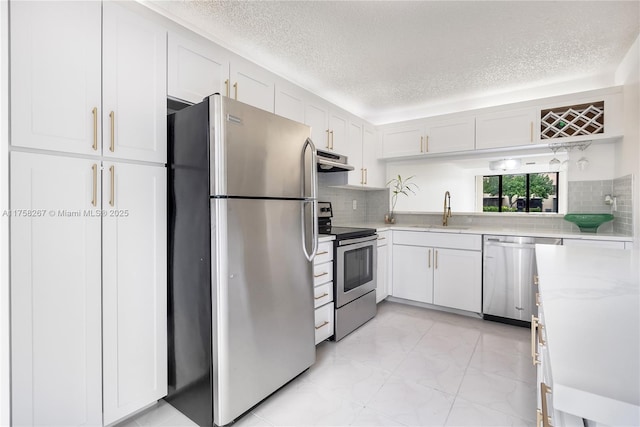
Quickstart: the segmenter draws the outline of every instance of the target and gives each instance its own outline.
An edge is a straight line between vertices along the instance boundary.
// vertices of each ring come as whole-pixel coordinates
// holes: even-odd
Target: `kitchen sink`
[[[440,229],[447,230],[445,229],[458,230],[467,230],[469,227],[454,226],[450,225],[446,226],[440,225],[409,225],[409,227],[421,228],[428,229]]]
[[[581,232],[585,232],[596,233],[598,227],[602,224],[609,221],[613,220],[615,217],[611,214],[585,213],[571,213],[565,215],[564,219],[577,225]]]

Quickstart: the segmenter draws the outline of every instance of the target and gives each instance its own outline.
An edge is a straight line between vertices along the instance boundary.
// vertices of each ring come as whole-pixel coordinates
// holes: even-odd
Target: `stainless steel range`
[[[377,310],[376,305],[377,237],[375,229],[362,228],[335,227],[331,226],[332,208],[330,202],[318,202],[318,212],[319,233],[335,235],[334,246],[334,283],[335,309],[335,332],[334,339],[338,341],[375,316]]]

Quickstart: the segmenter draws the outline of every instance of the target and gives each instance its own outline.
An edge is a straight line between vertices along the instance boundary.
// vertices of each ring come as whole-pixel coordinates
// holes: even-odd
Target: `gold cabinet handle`
[[[545,346],[546,345],[546,341],[544,340],[543,335],[544,325],[538,321],[538,325],[537,323],[538,329],[538,334],[537,332],[538,338],[538,342],[541,346]]]
[[[534,366],[538,365],[540,363],[538,359],[538,355],[536,351],[536,337],[538,322],[538,318],[533,315],[532,314],[531,323],[531,352],[532,362]]]
[[[427,152],[429,151],[428,148],[429,136],[427,135],[425,138],[425,152],[429,153]]]
[[[98,111],[97,107],[94,107],[92,111],[93,117],[93,143],[92,147],[94,151],[97,151],[98,147]]]
[[[324,294],[318,296],[314,296],[314,299],[317,300],[325,297],[329,295],[329,294],[325,292],[326,293],[322,293]]]
[[[532,120],[530,123],[530,142],[533,142],[533,136],[534,124]]]
[[[229,97],[230,92],[230,88],[229,83],[230,83],[229,79],[226,79],[225,82],[225,88],[226,96]]]
[[[111,135],[110,146],[109,150],[114,153],[115,145],[115,115],[114,111],[111,111],[109,115],[110,119],[110,125]]]
[[[542,406],[541,410],[542,426],[545,427],[551,427],[551,421],[548,410],[547,395],[552,392],[552,389],[543,382],[540,383],[541,401],[541,406]]]
[[[326,272],[323,272],[317,275],[314,275],[314,278],[316,278],[324,276],[329,274],[329,273],[325,271]]]
[[[332,129],[330,132],[330,137],[331,141],[330,148],[332,151],[334,148],[334,132]]]
[[[238,98],[238,84],[236,81],[233,86],[234,88],[234,99],[237,100]]]
[[[540,296],[538,292],[536,292],[535,297],[535,303],[538,308],[540,305]]]
[[[438,252],[437,250],[433,251],[435,252],[435,269],[439,268],[438,267]]]
[[[115,184],[114,186],[115,180],[115,168],[113,164],[109,169],[110,173],[110,187],[111,185],[110,192],[110,198],[109,202],[110,206],[114,207],[115,191]]]
[[[378,240],[384,240],[387,238],[385,237],[378,237]]]
[[[365,181],[364,183],[364,168],[361,168],[361,185],[364,185]]]
[[[317,256],[320,255],[328,254],[328,251],[320,251],[322,252],[317,252],[316,256],[317,254]]]
[[[364,175],[364,184],[367,185],[368,177],[368,170],[366,167],[364,170],[365,177]]]
[[[423,146],[424,138],[425,137],[421,136],[420,141],[420,153],[424,152],[423,151]]]
[[[330,131],[328,128],[326,131],[327,137],[327,141],[326,148],[329,149],[330,149]]]
[[[94,207],[97,206],[97,164],[93,164],[92,167],[93,182],[92,193],[92,199],[91,203]]]
[[[329,324],[329,322],[328,321],[324,321],[321,325],[317,326],[315,326],[316,331],[317,330]]]
[[[533,284],[536,286],[540,285],[539,284],[539,277],[538,275],[534,275],[533,278]]]
[[[428,252],[428,268],[431,268],[431,249],[429,249]]]
[[[541,409],[536,409],[536,427],[540,427],[542,422],[542,414]]]

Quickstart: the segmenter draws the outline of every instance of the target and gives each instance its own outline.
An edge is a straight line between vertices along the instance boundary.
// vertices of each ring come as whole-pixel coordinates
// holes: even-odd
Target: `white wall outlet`
[[[353,210],[356,210],[357,208],[357,200],[354,199],[352,202]]]

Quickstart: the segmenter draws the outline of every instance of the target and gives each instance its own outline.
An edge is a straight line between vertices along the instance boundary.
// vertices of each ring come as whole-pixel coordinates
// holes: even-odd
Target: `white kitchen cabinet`
[[[539,139],[536,124],[540,122],[538,117],[540,110],[537,108],[528,108],[524,109],[510,109],[476,116],[476,132],[475,149],[503,148],[535,144]]]
[[[393,264],[392,268],[393,282],[393,291],[392,296],[414,301],[429,303],[433,303],[433,270],[432,257],[433,249],[425,247],[393,244]]]
[[[328,127],[330,136],[330,150],[342,154],[349,152],[349,145],[351,144],[350,133],[349,120],[346,114],[336,110],[330,110],[329,115],[329,123]],[[348,160],[351,164],[351,159]],[[361,145],[361,138],[360,143]]]
[[[380,144],[379,135],[377,130],[370,126],[365,125],[362,148],[362,167],[364,170],[364,182],[363,187],[374,188],[381,188],[385,187],[385,165],[379,160]]]
[[[481,312],[482,283],[481,254],[481,235],[399,231],[394,231],[393,237],[392,272],[393,281],[392,286],[394,297],[459,309],[478,313]]]
[[[230,65],[230,92],[229,96],[239,101],[270,112],[274,113],[274,100],[275,76],[266,70],[238,56],[232,58]]]
[[[275,114],[282,116],[301,123],[305,123],[305,98],[302,90],[297,88],[293,85],[283,80],[276,81],[275,90],[275,101],[274,110]]]
[[[347,173],[347,184],[355,186],[364,186],[365,178],[364,168],[362,163],[363,145],[363,129],[362,122],[353,119],[349,121],[348,128],[348,141],[344,142],[340,151],[336,150],[339,154],[346,155],[348,158],[348,163],[355,168]]]
[[[158,400],[167,394],[167,334],[166,195],[166,168],[162,166],[152,166],[104,162],[102,208],[107,214],[103,218],[103,318],[104,424],[110,424]]]
[[[390,231],[378,231],[377,250],[377,273],[376,278],[377,282],[376,291],[376,302],[379,303],[387,297],[389,293],[388,287],[389,261],[389,241]]]
[[[481,312],[482,292],[482,255],[480,251],[471,251],[454,249],[434,248],[434,255],[433,304],[479,313]]]
[[[75,426],[102,425],[101,304],[101,217],[90,214],[100,208],[100,162],[88,159],[69,158],[40,154],[13,152],[11,156],[11,209],[25,213],[11,217],[11,285],[12,423],[17,426]]]
[[[105,157],[166,163],[167,150],[166,139],[167,126],[166,115],[166,63],[166,31],[161,27],[112,2],[103,2],[103,104],[102,117],[104,128],[104,136],[103,153]]]
[[[317,149],[328,150],[331,148],[331,142],[328,125],[328,120],[329,114],[328,107],[329,106],[319,100],[308,100],[305,106],[305,124],[311,127],[311,138]]]
[[[419,123],[414,123],[407,125],[385,127],[382,133],[382,158],[391,158],[413,156],[424,154],[424,147],[425,127],[423,122]]]
[[[314,315],[315,321],[315,343],[317,344],[329,338],[334,335],[334,316],[333,273],[333,240],[327,240],[319,243],[316,257],[314,259],[314,267],[313,271],[314,285],[314,306],[315,310]]]
[[[444,153],[471,150],[475,149],[475,121],[474,117],[455,117],[457,118],[437,119],[433,119],[427,120],[426,125],[424,143],[424,153]]]
[[[164,29],[111,2],[31,2],[12,2],[11,62],[12,70],[12,144],[17,146],[89,155],[99,155],[145,161],[166,162],[166,35]]]
[[[199,42],[179,35],[174,32],[168,32],[168,56],[167,60],[168,68],[167,95],[171,97],[194,103],[199,103],[206,97],[214,93],[218,93],[228,96],[229,86],[229,72],[230,66],[229,53],[225,50],[210,42],[204,41]]]
[[[23,2],[11,2],[10,12],[11,28],[11,145],[89,155],[101,153],[101,2]]]
[[[568,239],[564,238],[563,241],[563,245],[568,246],[586,246],[599,247],[605,249],[625,249],[625,242],[621,241],[600,240],[590,239]]]

